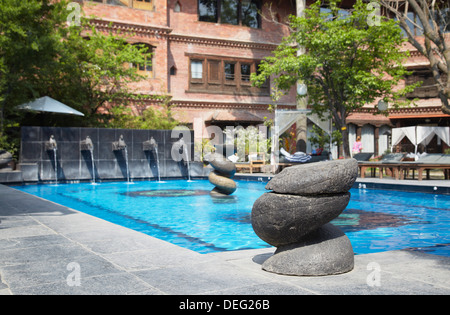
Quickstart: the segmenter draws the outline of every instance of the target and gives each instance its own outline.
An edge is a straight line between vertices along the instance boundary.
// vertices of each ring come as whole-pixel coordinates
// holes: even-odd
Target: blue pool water
[[[77,210],[144,233],[186,248],[202,253],[267,247],[270,246],[257,237],[251,226],[250,215],[254,201],[265,192],[264,183],[256,182],[237,181],[238,189],[233,195],[223,199],[212,198],[208,193],[213,187],[207,180],[198,180],[191,182],[183,180],[173,180],[165,182],[146,181],[130,183],[120,182],[112,182],[93,185],[89,183],[73,184],[19,186],[15,188]],[[440,255],[450,256],[450,196],[419,193],[362,189],[352,189],[350,202],[342,214],[331,222],[340,227],[349,237],[356,254],[360,254],[402,249],[417,250]]]

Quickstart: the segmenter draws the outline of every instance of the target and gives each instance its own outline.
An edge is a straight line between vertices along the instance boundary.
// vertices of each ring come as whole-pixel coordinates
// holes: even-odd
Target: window
[[[153,0],[134,0],[132,1],[133,5],[133,8],[140,9],[149,10],[153,10]],[[128,2],[128,0],[122,0],[120,1],[124,1]]]
[[[208,82],[211,83],[220,83],[220,61],[216,60],[209,60],[208,63],[209,70],[208,73]]]
[[[422,85],[418,87],[412,92],[409,93],[405,96],[408,98],[437,98],[439,95],[439,90],[431,71],[432,70],[426,69],[417,69],[410,75],[405,78],[405,84],[410,85],[418,82],[422,82]],[[446,77],[447,76],[443,75],[443,80],[446,81]]]
[[[241,76],[241,81],[244,82],[250,82],[251,68],[251,64],[243,63],[241,63],[241,72],[240,70]]]
[[[151,11],[155,10],[154,9],[154,5],[153,0],[132,0],[131,2],[128,0],[88,0],[91,1],[108,4],[112,5],[129,7],[137,9],[141,9]]]
[[[138,70],[140,71],[147,72],[152,72],[152,65],[138,64],[140,65],[136,65],[138,66]]]
[[[210,22],[217,22],[217,0],[198,0],[198,7],[199,21]]]
[[[106,0],[107,5],[108,4],[120,6],[128,6],[128,1],[126,0]]]
[[[220,15],[220,23],[238,25],[239,23],[238,10],[238,6],[239,2],[235,0],[221,0]]]
[[[193,92],[217,94],[233,94],[266,96],[270,95],[269,85],[268,81],[260,88],[252,86],[250,79],[251,73],[257,72],[259,61],[244,59],[221,58],[216,56],[204,56],[192,54],[190,61],[190,75],[189,88],[188,92]]]
[[[259,17],[258,12],[260,9],[260,1],[250,0],[242,0],[241,3],[241,11],[242,25],[254,28],[258,28],[260,27],[259,22]]]
[[[203,61],[199,60],[192,60],[191,63],[191,78],[194,79],[202,79],[203,77]]]
[[[181,4],[177,1],[174,7],[174,12],[181,12]]]
[[[153,47],[147,44],[138,43],[134,45],[143,45],[148,48],[147,49],[147,53],[152,53],[152,55],[144,57],[146,62],[145,64],[140,64],[134,65],[137,69],[139,74],[144,75],[148,77],[153,77],[153,54],[154,50]],[[149,64],[146,64],[148,60]]]
[[[235,64],[233,63],[226,63],[225,62],[224,67],[225,80],[229,82],[230,81],[234,81],[235,79]]]
[[[198,0],[198,9],[199,21],[227,24],[246,26],[254,28],[260,28],[261,26],[259,12],[261,8],[261,0]]]

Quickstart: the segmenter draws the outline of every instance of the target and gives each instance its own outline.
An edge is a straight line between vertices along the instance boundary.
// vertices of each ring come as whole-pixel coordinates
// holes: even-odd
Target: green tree
[[[310,137],[307,139],[310,141],[311,145],[316,147],[319,148],[326,148],[331,151],[330,144],[330,135],[322,129],[316,125],[314,124],[313,124]],[[342,144],[342,135],[339,131],[335,130],[334,130],[331,135],[331,142],[339,146]]]
[[[399,22],[399,24],[404,31],[409,42],[424,56],[429,60],[431,70],[439,91],[439,96],[442,106],[442,111],[450,115],[450,49],[448,35],[450,31],[450,4],[448,0],[406,0],[402,2],[390,0],[379,0],[377,1],[391,13]]]
[[[110,110],[109,118],[106,122],[106,126],[113,128],[140,129],[149,129],[170,130],[182,124],[174,118],[171,110],[170,101],[170,97],[166,96],[158,97],[161,101],[161,109],[156,109],[151,106],[146,108],[138,115],[133,115],[131,108],[122,105],[113,107]]]
[[[130,87],[130,83],[145,79],[131,64],[149,64],[151,59],[146,47],[129,44],[125,35],[105,34],[98,31],[90,25],[90,19],[80,15],[80,24],[72,23],[74,11],[70,9],[68,1],[32,0],[1,0],[0,5],[0,139],[7,143],[6,126],[11,126],[23,121],[24,114],[14,108],[20,104],[47,95],[56,99],[84,113],[85,117],[80,118],[71,116],[66,117],[47,115],[45,123],[52,125],[66,125],[93,126],[106,123],[110,117],[99,114],[98,109],[104,105],[119,104],[125,105],[129,100],[149,97],[145,95],[138,95]]]
[[[255,85],[261,85],[271,76],[275,75],[273,82],[278,90],[287,91],[301,81],[308,87],[308,103],[314,113],[331,116],[336,126],[341,131],[345,158],[350,156],[350,149],[346,124],[346,118],[352,112],[381,98],[395,106],[402,106],[401,96],[415,88],[410,86],[403,89],[396,89],[399,82],[407,72],[402,65],[402,60],[408,55],[400,49],[404,41],[400,29],[395,21],[382,18],[375,26],[371,21],[371,12],[361,0],[357,0],[353,8],[344,15],[339,8],[336,0],[327,1],[329,10],[322,12],[323,1],[318,1],[305,10],[302,17],[290,16],[291,34],[283,40],[272,56],[267,57],[260,65],[259,74],[253,74],[252,80]],[[300,46],[305,53],[298,53]]]
[[[6,143],[5,127],[15,124],[21,115],[14,110],[14,106],[38,96],[35,86],[41,75],[41,70],[55,67],[61,40],[61,34],[54,31],[66,22],[59,15],[54,14],[55,10],[63,10],[63,3],[51,4],[47,1],[31,1],[5,0],[0,2],[0,139]]]

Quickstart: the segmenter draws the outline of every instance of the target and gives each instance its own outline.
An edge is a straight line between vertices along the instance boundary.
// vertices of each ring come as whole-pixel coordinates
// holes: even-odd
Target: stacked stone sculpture
[[[261,239],[278,248],[273,255],[261,265],[264,270],[280,274],[313,276],[339,274],[352,270],[354,265],[354,253],[348,237],[338,228],[329,223],[345,209],[350,199],[350,194],[349,190],[355,182],[358,172],[357,161],[352,159],[303,164],[285,169],[276,176],[266,185],[266,189],[273,190],[262,195],[254,204],[251,218],[254,231]]]
[[[213,196],[219,196],[230,195],[235,192],[236,188],[236,182],[232,179],[236,171],[236,168],[234,163],[228,160],[224,156],[214,153],[207,156],[206,159],[212,167],[213,167],[214,171],[210,172],[208,179],[215,187],[210,194]]]

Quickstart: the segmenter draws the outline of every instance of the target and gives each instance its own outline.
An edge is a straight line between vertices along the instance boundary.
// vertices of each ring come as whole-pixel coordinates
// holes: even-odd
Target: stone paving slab
[[[83,294],[95,295],[104,294],[141,294],[232,295],[236,294],[255,295],[368,294],[450,294],[450,258],[405,251],[396,251],[355,256],[355,269],[343,275],[316,277],[296,277],[273,274],[261,270],[261,264],[273,253],[274,248],[202,254],[192,251],[39,198],[0,184],[0,295],[19,294],[31,294],[35,295],[54,294],[60,295]]]

